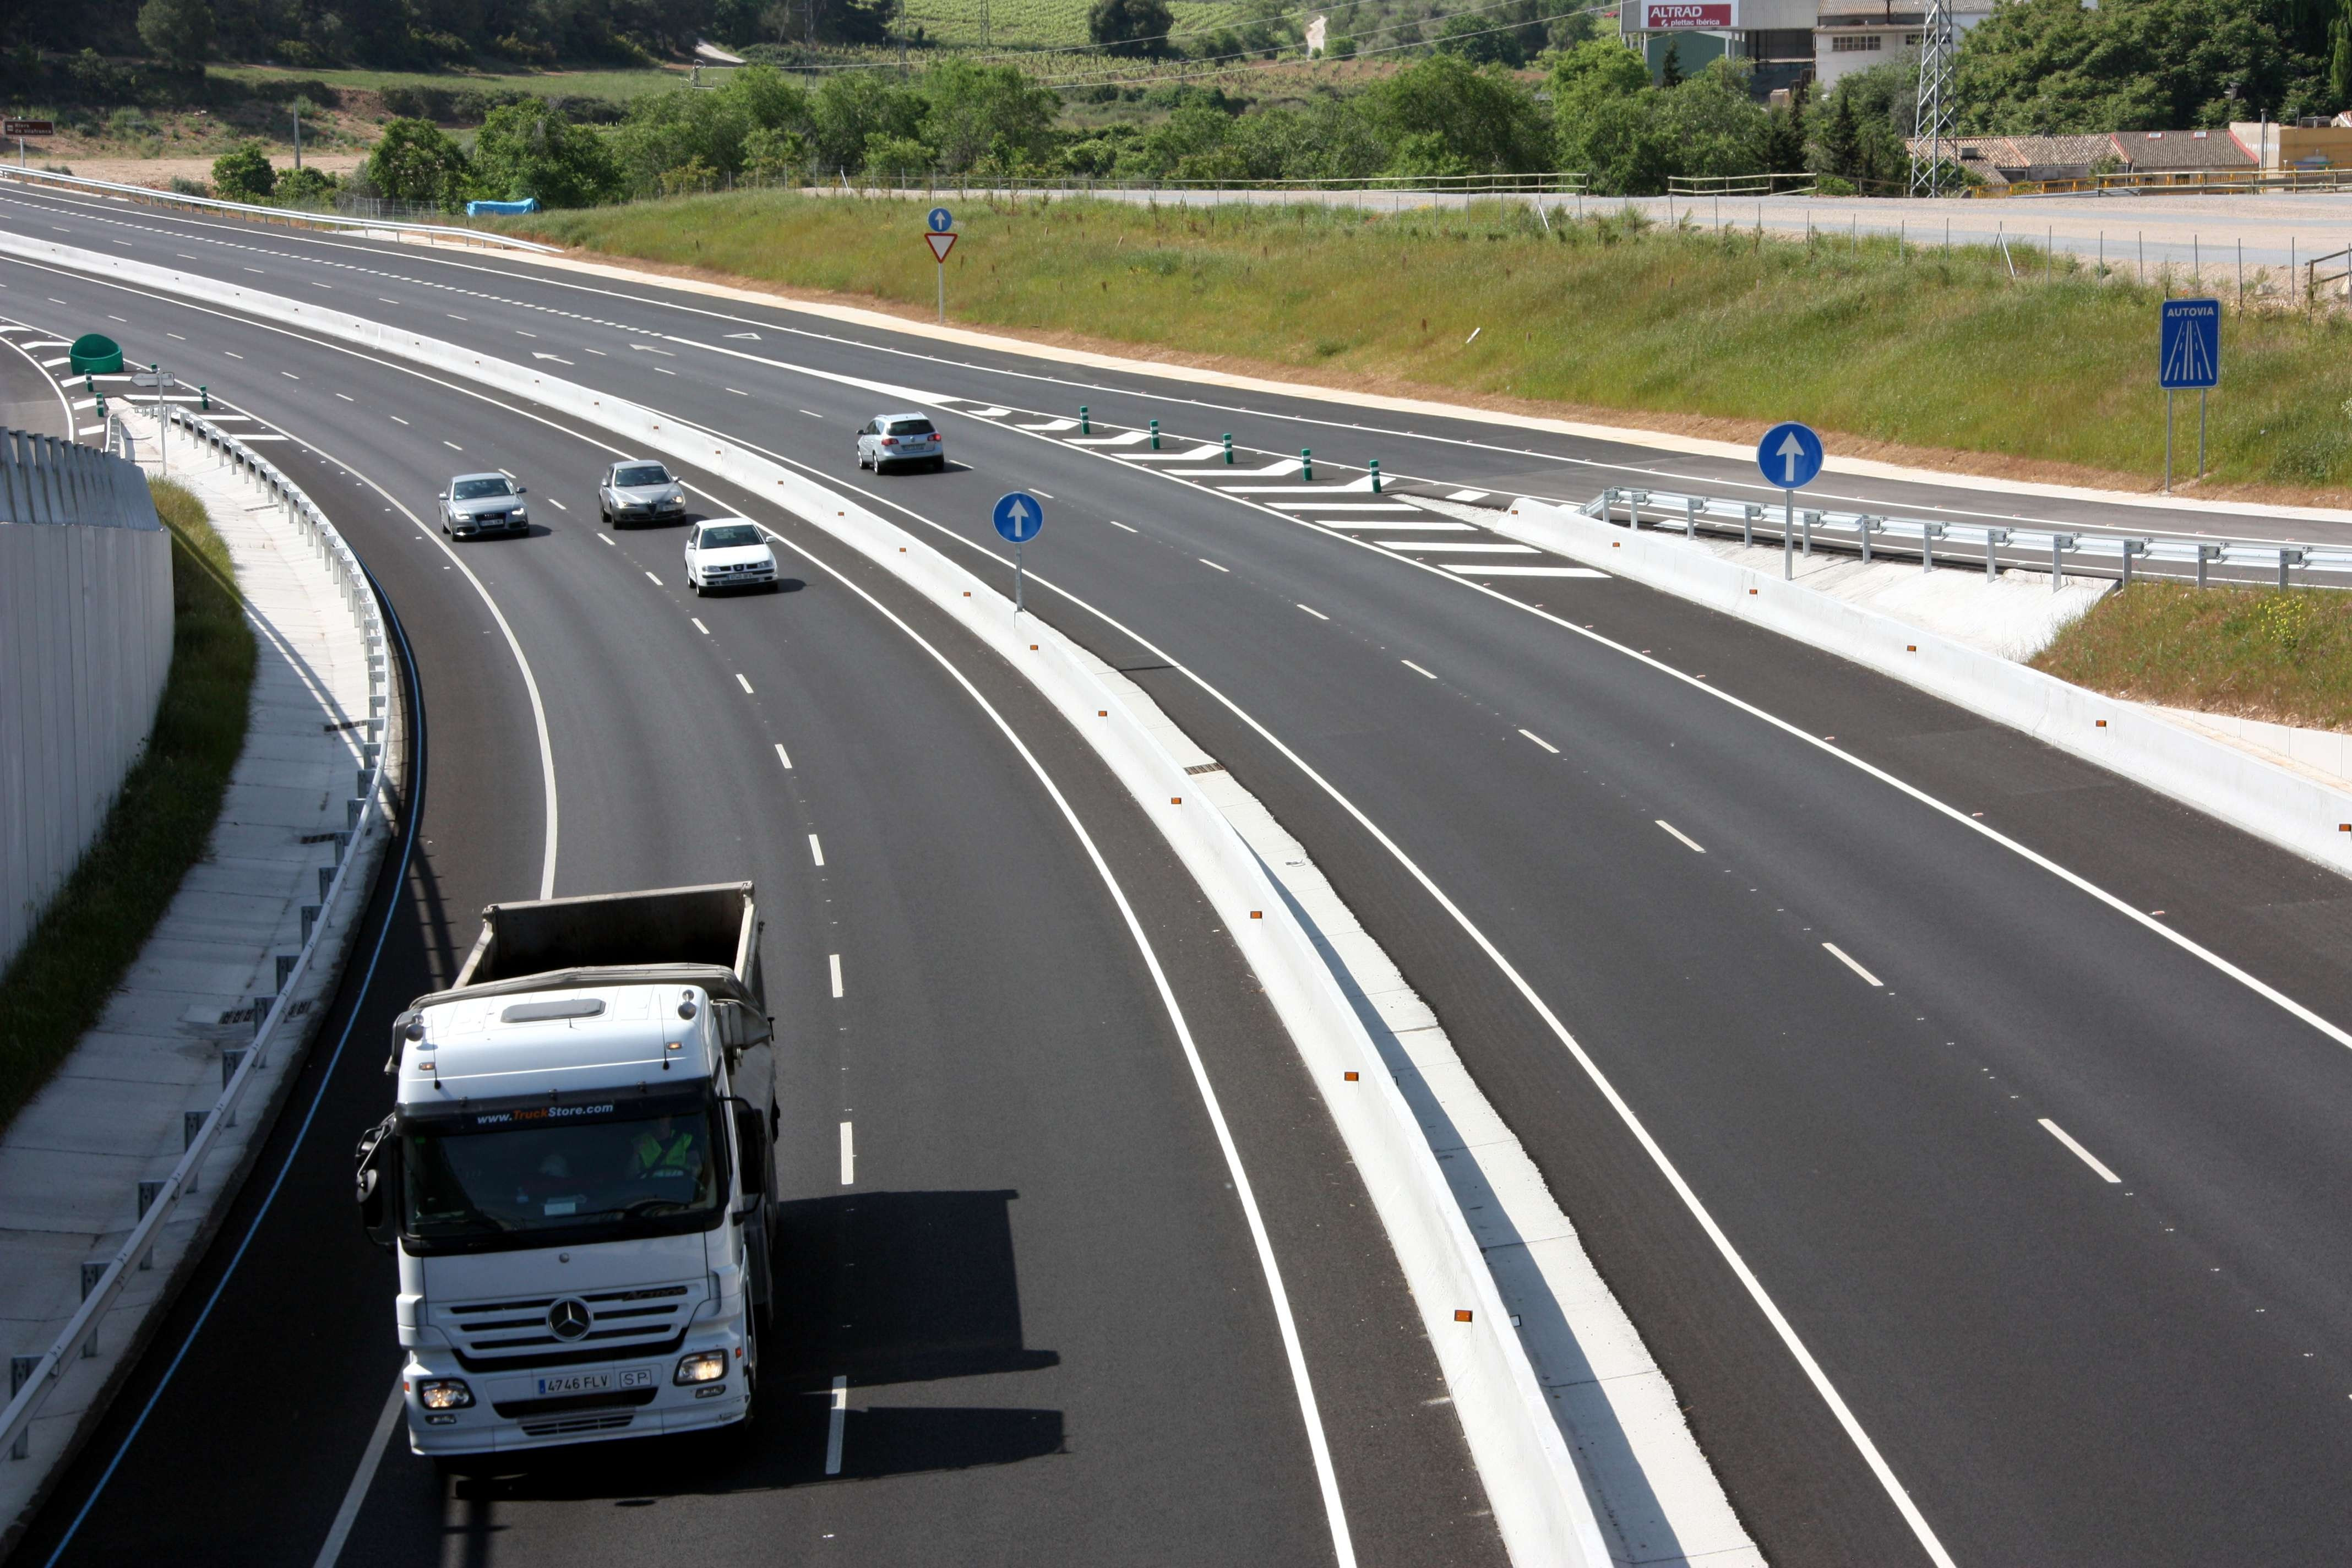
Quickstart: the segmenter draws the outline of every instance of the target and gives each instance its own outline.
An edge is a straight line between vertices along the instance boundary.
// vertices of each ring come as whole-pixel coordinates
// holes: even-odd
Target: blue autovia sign
[[[2216,298],[2168,300],[2160,302],[2159,387],[2167,391],[2210,389],[2218,384],[2221,361],[2220,344],[2221,303]]]
[[[1026,492],[1015,491],[1003,495],[995,504],[992,516],[995,529],[1005,541],[1018,544],[1034,540],[1042,530],[1043,516],[1042,508],[1035,498]]]
[[[1822,469],[1825,454],[1819,434],[1799,422],[1778,423],[1765,433],[1757,448],[1757,461],[1769,484],[1789,490],[1800,489],[1810,484]]]
[[[946,233],[953,228],[953,220],[950,210],[943,207],[936,207],[929,211],[927,220],[929,230],[936,233]]]

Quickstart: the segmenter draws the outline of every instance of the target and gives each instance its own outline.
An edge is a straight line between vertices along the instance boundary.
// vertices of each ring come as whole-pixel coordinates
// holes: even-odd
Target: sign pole
[[[2172,468],[2172,456],[2174,424],[2173,412],[2175,394],[2168,388],[2167,396],[2165,430],[2165,451],[2162,492],[2168,495]]]
[[[1793,580],[1793,537],[1794,528],[1793,490],[1784,490],[1784,524],[1783,538],[1784,580]]]
[[[2200,388],[2200,423],[2198,454],[2198,479],[2200,484],[2205,476],[2206,463],[2207,404],[2208,394],[2206,389]]]
[[[1023,545],[1016,542],[1014,548],[1015,552],[1016,583],[1015,604],[1016,614],[1024,613]]]

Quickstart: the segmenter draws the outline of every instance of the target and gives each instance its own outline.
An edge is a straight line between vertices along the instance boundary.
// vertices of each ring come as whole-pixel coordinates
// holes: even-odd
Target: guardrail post
[[[1696,542],[1696,524],[1698,507],[1697,498],[1686,496],[1684,498],[1685,508],[1685,540]]]
[[[37,1355],[12,1354],[10,1358],[11,1384],[10,1397],[11,1403],[34,1375],[42,1358]],[[26,1429],[19,1435],[8,1456],[13,1460],[24,1460],[29,1457],[29,1423]]]
[[[1811,552],[1811,535],[1813,528],[1821,522],[1822,514],[1819,510],[1805,510],[1799,512],[1801,533],[1801,552],[1808,560]]]
[[[2052,537],[2052,589],[2054,594],[2063,585],[2062,553],[2076,548],[2080,541],[2075,535],[2053,533]]]
[[[2000,566],[1996,552],[1996,547],[2008,542],[2011,533],[2006,530],[1988,527],[1985,531],[1986,567],[1986,580],[1989,586],[1996,581],[2000,574]]]
[[[321,906],[315,904],[305,904],[300,908],[301,943],[307,948],[310,941],[321,911]]]
[[[2122,549],[2121,587],[2127,589],[2131,583],[2131,566],[2134,556],[2148,550],[2149,541],[2125,539],[2120,542]],[[2284,579],[2284,568],[2281,574]]]
[[[142,1180],[137,1184],[137,1218],[143,1222],[166,1184],[161,1180]],[[138,1266],[142,1270],[152,1269],[154,1249],[152,1244]]]
[[[1923,521],[1922,529],[1923,573],[1932,573],[1936,568],[1933,553],[1933,542],[1946,531],[1945,525],[1932,521]]]
[[[276,956],[276,981],[278,992],[283,993],[289,975],[299,962],[299,955],[296,953],[280,953]]]
[[[207,1114],[202,1111],[184,1111],[184,1152],[194,1144],[200,1134]],[[183,1194],[193,1194],[198,1191],[200,1163],[190,1166],[186,1181],[183,1188]]]
[[[106,1262],[85,1261],[80,1264],[81,1299],[87,1300],[103,1279],[108,1267]],[[89,1335],[81,1347],[80,1354],[83,1359],[94,1359],[98,1353],[98,1336],[97,1322],[92,1321]]]
[[[226,1094],[247,1054],[247,1047],[229,1047],[223,1049],[221,1057],[221,1075],[224,1098],[222,1104],[224,1118],[222,1125],[225,1129],[236,1126],[235,1106],[226,1100]]]
[[[1650,500],[1650,491],[1635,489],[1622,491],[1627,500],[1629,510],[1628,523],[1629,531],[1638,532],[1640,522],[1639,512],[1640,507]]]
[[[1856,519],[1861,543],[1861,560],[1866,565],[1872,561],[1870,538],[1872,532],[1878,521],[1869,514],[1862,514]]]
[[[1753,532],[1755,523],[1761,513],[1761,508],[1754,503],[1743,503],[1743,544],[1751,548],[1754,544]]]
[[[2289,587],[2288,574],[2291,565],[2301,564],[2305,558],[2305,550],[2282,548],[2279,552],[2279,589],[2284,592]]]
[[[318,867],[320,888],[320,895],[321,905],[325,902],[331,891],[335,874],[333,866]]]
[[[2200,543],[2196,547],[2197,558],[2196,568],[2198,586],[2201,589],[2208,585],[2208,574],[2209,563],[2224,559],[2224,546]]]

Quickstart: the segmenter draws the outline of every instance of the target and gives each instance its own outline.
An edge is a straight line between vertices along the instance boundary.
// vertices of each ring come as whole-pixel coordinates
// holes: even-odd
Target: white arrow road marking
[[[637,352],[652,353],[666,357],[677,357],[675,353],[670,351],[657,349],[643,343],[632,343],[630,346],[633,351]]]
[[[743,331],[725,334],[729,339],[742,339],[755,341],[759,341],[761,335],[755,331]]]
[[[534,352],[532,357],[537,360],[547,361],[567,365],[573,365],[574,362],[551,353]]]

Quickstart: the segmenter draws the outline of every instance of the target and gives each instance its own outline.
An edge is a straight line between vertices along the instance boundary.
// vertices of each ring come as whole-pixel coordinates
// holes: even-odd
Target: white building
[[[1817,0],[1813,30],[1813,92],[1817,95],[1830,89],[1843,75],[1898,58],[1906,50],[1916,50],[1922,42],[1926,8],[1912,0],[1898,9],[1890,0]],[[1964,33],[1992,14],[1990,0],[1957,0],[1952,14],[1956,32]]]
[[[1920,45],[1926,13],[1920,0],[1906,0],[1900,9],[1890,0],[1624,0],[1620,12],[1621,31],[1629,45],[1643,55],[1654,78],[1661,76],[1670,49],[1682,75],[1693,74],[1718,57],[1750,60],[1759,94],[1810,79],[1816,94],[1852,71],[1893,59]],[[1993,0],[1956,0],[1953,17],[1957,30],[1964,32],[1990,15]]]

